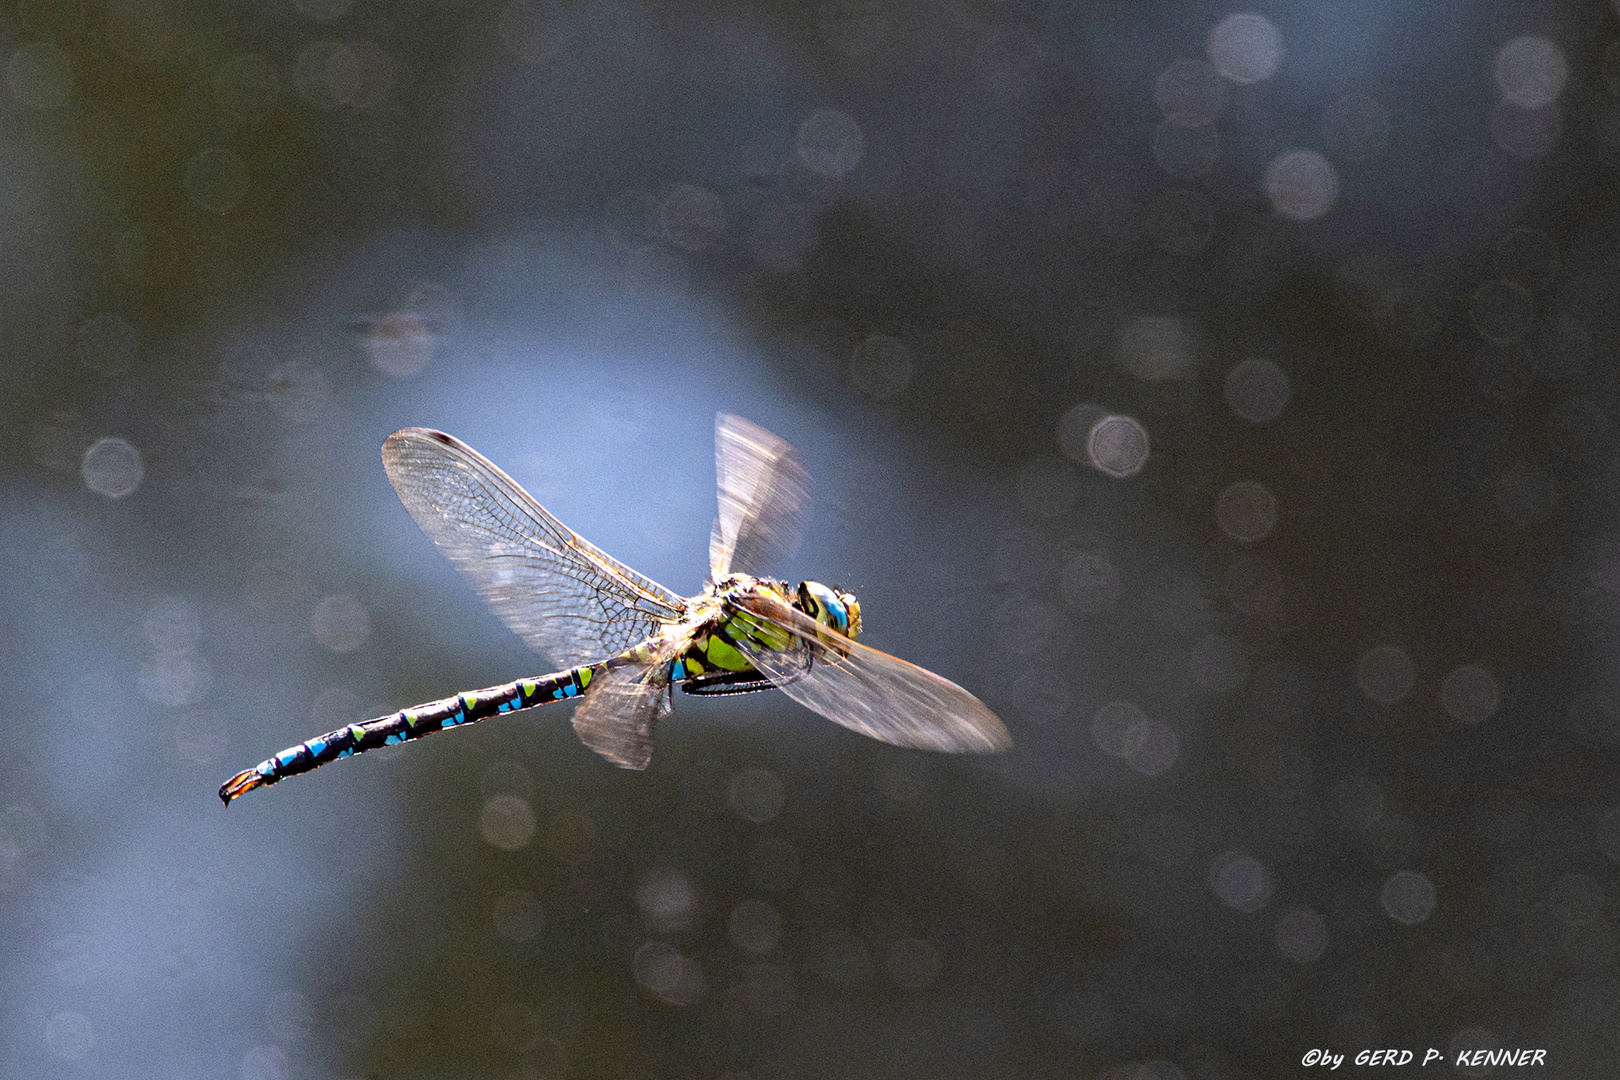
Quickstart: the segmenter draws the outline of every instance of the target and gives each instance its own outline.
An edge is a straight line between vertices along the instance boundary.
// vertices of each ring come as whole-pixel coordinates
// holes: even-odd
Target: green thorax
[[[733,603],[733,598],[750,593],[767,595],[788,604],[792,604],[792,597],[784,583],[748,578],[747,583],[720,590],[717,608],[681,658],[687,677],[708,672],[750,673],[756,671],[738,647],[740,642],[758,649],[782,650],[789,646],[791,638],[787,632],[771,623],[756,618]]]

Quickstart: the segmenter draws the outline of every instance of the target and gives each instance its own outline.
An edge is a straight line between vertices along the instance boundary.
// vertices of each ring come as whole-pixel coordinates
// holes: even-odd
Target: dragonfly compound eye
[[[848,634],[850,623],[848,609],[841,594],[818,582],[806,581],[800,584],[799,595],[800,603],[804,610],[818,621],[842,633]]]

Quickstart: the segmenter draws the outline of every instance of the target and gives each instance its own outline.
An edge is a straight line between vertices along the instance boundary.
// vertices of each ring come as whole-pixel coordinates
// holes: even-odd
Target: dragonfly
[[[1012,742],[1002,721],[976,697],[946,678],[856,641],[863,627],[859,600],[852,592],[807,580],[797,584],[756,574],[796,550],[812,506],[810,478],[793,446],[745,418],[721,413],[715,422],[719,513],[710,534],[708,583],[696,596],[684,597],[626,566],[566,527],[505,473],[466,444],[440,431],[412,426],[391,434],[381,448],[385,472],[411,516],[525,644],[562,670],[456,695],[337,729],[282,751],[226,781],[218,793],[226,804],[248,792],[355,754],[557,702],[575,702],[571,725],[586,746],[617,766],[640,770],[650,766],[655,726],[672,711],[675,686],[691,695],[729,695],[776,689],[829,720],[889,744],[944,752],[985,753],[1005,750]]]

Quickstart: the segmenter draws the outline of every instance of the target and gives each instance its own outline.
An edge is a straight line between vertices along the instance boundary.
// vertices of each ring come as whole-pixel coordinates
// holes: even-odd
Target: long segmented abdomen
[[[608,666],[608,661],[538,678],[522,679],[498,686],[460,694],[361,723],[352,724],[284,750],[251,769],[239,773],[221,786],[219,795],[226,804],[249,791],[374,748],[411,741],[436,732],[481,721],[488,718],[577,697],[586,692],[593,678]]]

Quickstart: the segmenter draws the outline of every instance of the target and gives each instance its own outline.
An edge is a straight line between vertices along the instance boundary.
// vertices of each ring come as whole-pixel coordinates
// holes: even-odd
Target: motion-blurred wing
[[[531,647],[561,666],[575,666],[626,650],[682,616],[685,602],[670,590],[633,571],[568,529],[495,465],[457,439],[432,429],[406,428],[389,436],[381,452],[389,479],[414,519],[458,569],[465,573],[505,623]]]
[[[788,696],[830,720],[861,733],[895,745],[940,751],[984,753],[1004,750],[1011,745],[1010,735],[998,717],[974,696],[952,682],[912,664],[848,639],[777,599],[757,595],[738,602],[746,610],[787,630],[796,644],[781,652],[740,643],[744,656]]]
[[[718,414],[716,424],[716,458],[719,502],[719,515],[711,535],[710,558],[712,580],[719,582],[732,572],[756,574],[777,558],[791,556],[797,549],[811,506],[811,481],[792,446],[766,430],[736,415]]]
[[[643,770],[650,765],[654,730],[657,723],[671,711],[670,692],[671,662],[685,644],[685,639],[660,646],[647,661],[626,663],[608,669],[595,677],[574,712],[572,722],[576,734],[590,749],[623,768]]]

